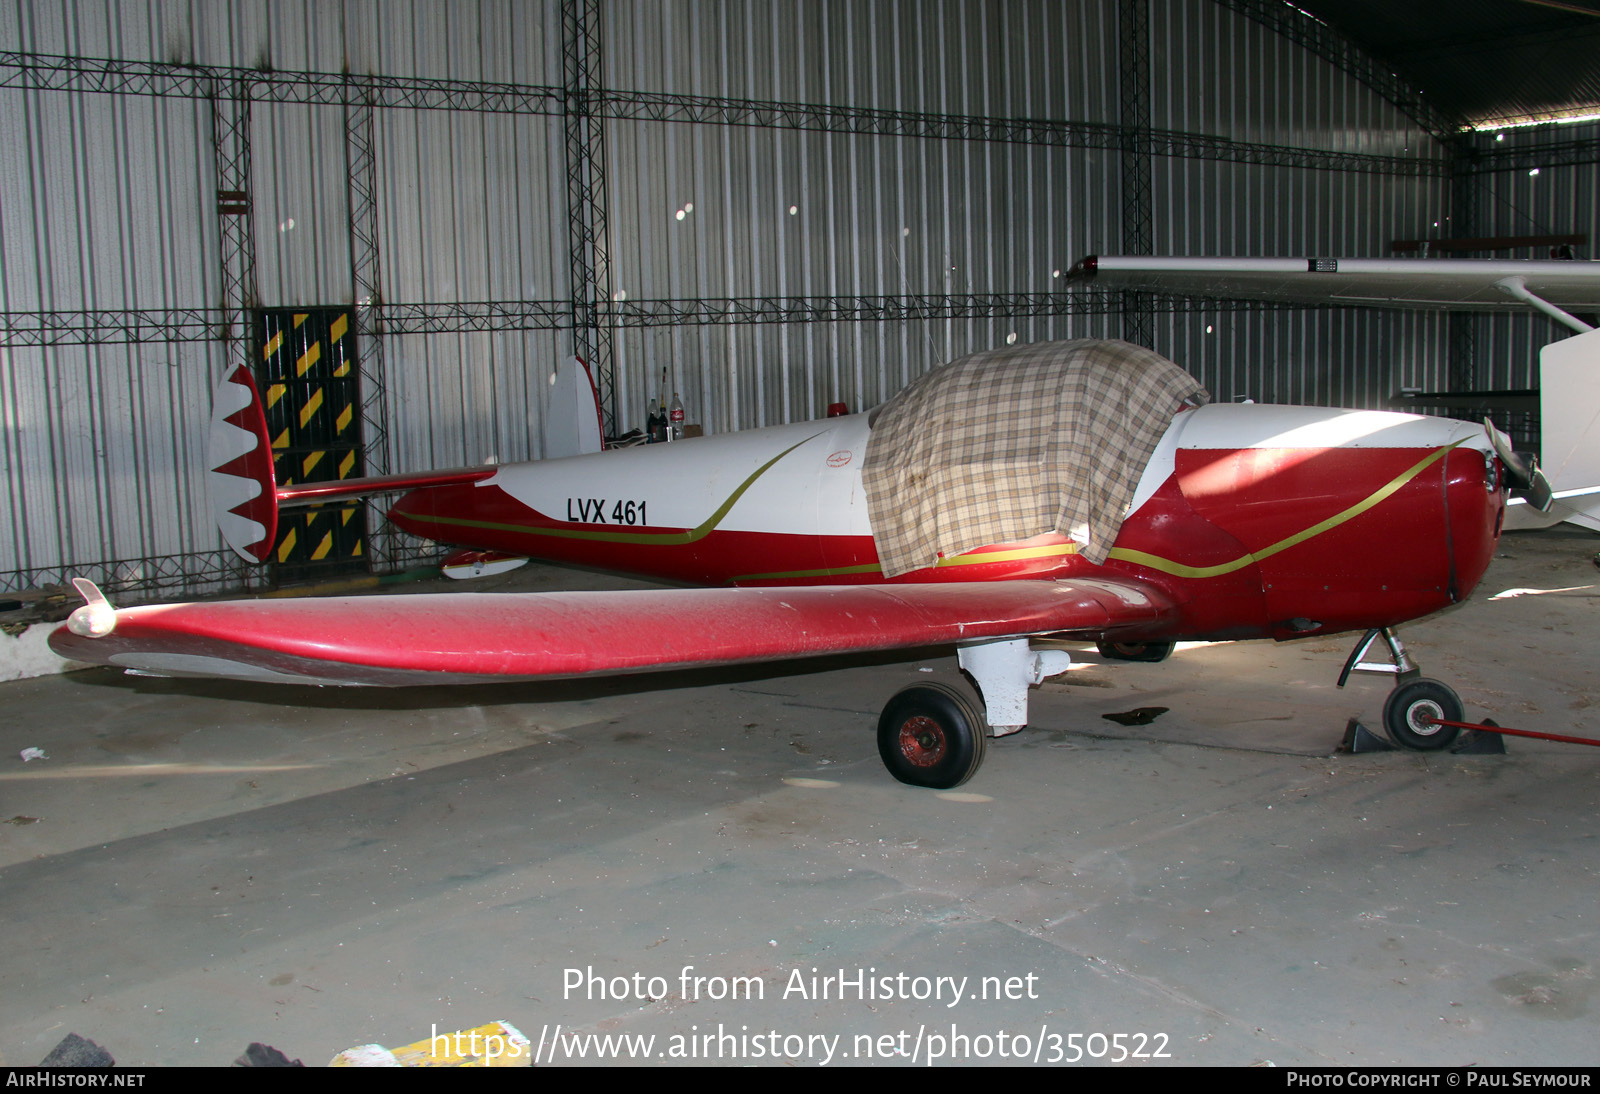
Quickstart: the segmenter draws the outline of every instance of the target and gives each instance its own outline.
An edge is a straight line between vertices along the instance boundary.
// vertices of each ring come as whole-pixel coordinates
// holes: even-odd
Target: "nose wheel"
[[[1446,684],[1427,678],[1417,678],[1394,688],[1384,705],[1383,720],[1386,734],[1397,747],[1417,751],[1437,751],[1449,747],[1460,733],[1457,727],[1438,724],[1438,720],[1457,721],[1463,720],[1463,707],[1458,695]]]
[[[946,685],[933,683],[907,687],[896,694],[885,706],[878,724],[878,749],[885,766],[896,779],[907,784],[940,789],[954,788],[968,781],[981,765],[986,751],[987,727],[982,714],[964,693]]]

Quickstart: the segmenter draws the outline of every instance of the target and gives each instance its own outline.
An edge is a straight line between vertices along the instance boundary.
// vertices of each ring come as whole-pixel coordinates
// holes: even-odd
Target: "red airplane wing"
[[[917,585],[506,594],[453,594],[244,601],[145,606],[118,610],[110,634],[88,638],[62,626],[51,636],[51,645],[62,657],[161,675],[196,675],[325,684],[400,685],[486,682],[511,678],[570,677],[764,661],[1060,632],[1090,637],[1141,638],[1174,615],[1174,604],[1161,590],[1131,578]]]

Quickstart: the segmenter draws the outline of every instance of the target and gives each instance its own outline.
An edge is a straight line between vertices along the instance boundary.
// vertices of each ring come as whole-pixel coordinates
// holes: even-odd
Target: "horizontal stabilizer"
[[[279,486],[275,492],[280,507],[311,505],[332,501],[439,486],[458,485],[483,481],[492,477],[499,469],[493,465],[480,466],[414,473],[405,473]]]

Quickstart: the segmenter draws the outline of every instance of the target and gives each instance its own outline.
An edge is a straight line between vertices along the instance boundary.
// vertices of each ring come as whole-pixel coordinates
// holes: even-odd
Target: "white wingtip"
[[[87,579],[73,578],[72,583],[86,603],[74,610],[67,620],[67,627],[73,634],[88,638],[101,638],[113,633],[116,625],[116,611],[96,585]]]

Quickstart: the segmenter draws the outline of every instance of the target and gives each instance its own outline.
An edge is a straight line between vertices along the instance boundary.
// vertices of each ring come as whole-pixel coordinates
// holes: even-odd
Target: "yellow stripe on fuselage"
[[[1365,498],[1337,514],[1258,551],[1248,553],[1228,562],[1202,567],[1191,566],[1144,552],[1125,548],[1113,548],[1109,553],[1108,558],[1140,565],[1176,576],[1190,578],[1206,578],[1220,576],[1237,571],[1311,539],[1341,525],[1370,510],[1391,496],[1429,467],[1443,458],[1462,442],[1458,441],[1434,451]]]
[[[407,513],[397,510],[401,515],[415,520],[442,525],[600,542],[663,546],[693,543],[709,535],[751,486],[764,474],[787,455],[821,434],[817,433],[804,439],[779,453],[756,470],[739,485],[704,522],[694,528],[672,533],[639,533],[596,531],[586,526],[581,528],[553,528]]]
[[[1079,552],[1076,542],[1032,547],[968,553],[939,559],[932,568],[936,569],[949,567],[1067,556]],[[729,579],[730,584],[754,581],[769,581],[876,573],[882,574],[881,564],[873,563],[854,566],[740,575]]]

